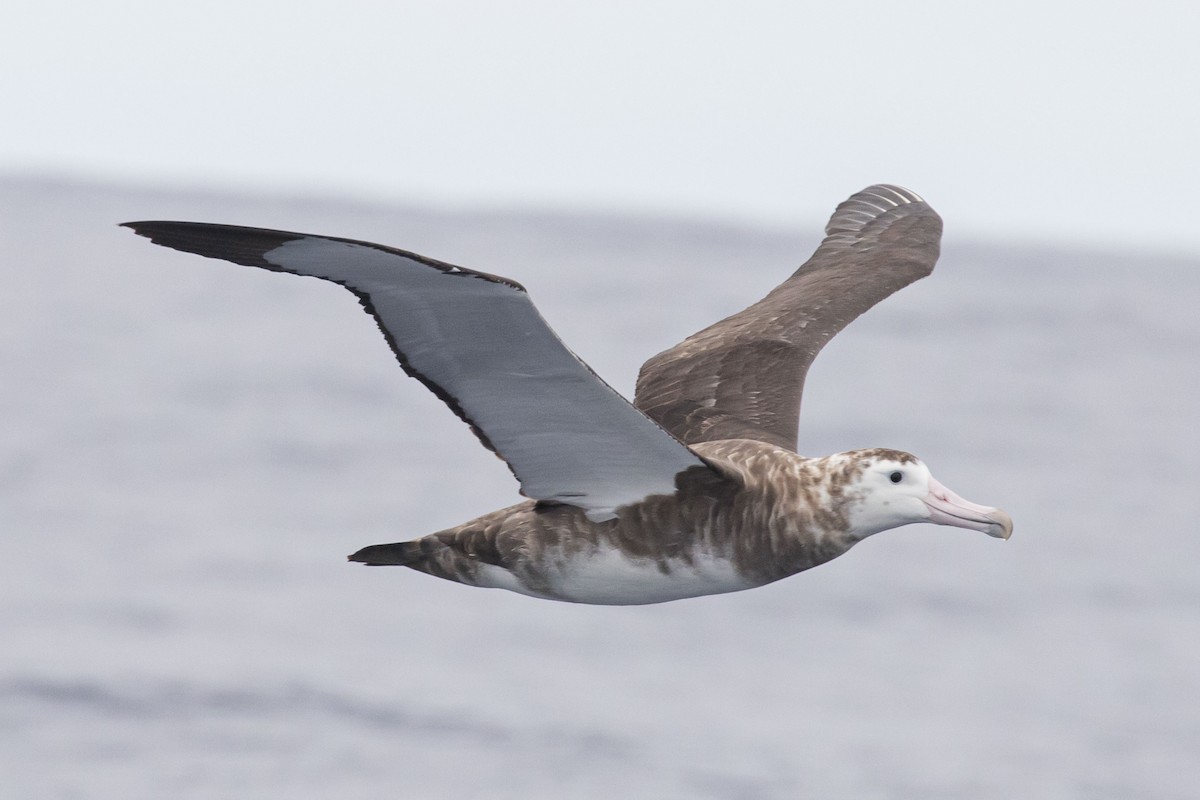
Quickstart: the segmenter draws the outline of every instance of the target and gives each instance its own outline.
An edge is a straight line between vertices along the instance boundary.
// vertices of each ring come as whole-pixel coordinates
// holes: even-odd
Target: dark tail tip
[[[382,544],[365,547],[347,557],[349,561],[361,563],[371,566],[394,565],[406,566],[418,561],[422,556],[420,545],[415,542],[402,542],[400,543]]]

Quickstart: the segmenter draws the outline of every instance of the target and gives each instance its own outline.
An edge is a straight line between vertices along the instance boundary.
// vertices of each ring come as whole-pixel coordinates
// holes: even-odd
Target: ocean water
[[[949,208],[943,257],[935,273],[862,317],[828,346],[810,373],[802,417],[802,451],[817,454],[865,446],[903,447],[923,457],[941,481],[970,499],[1008,509],[1017,525],[1008,543],[958,529],[914,525],[876,536],[830,564],[759,590],[646,607],[584,607],[459,586],[402,569],[368,569],[343,560],[355,548],[436,531],[517,499],[513,478],[432,395],[402,373],[355,299],[338,287],[165,251],[114,224],[153,217],[228,222],[372,239],[520,280],[570,346],[626,395],[643,359],[766,293],[812,251],[824,220],[798,220],[794,233],[669,220],[442,211],[315,200],[231,197],[8,179],[0,182],[0,768],[0,798],[613,798],[1196,798],[1200,773],[1200,528],[1197,522],[1200,365],[1200,258],[962,241]]]

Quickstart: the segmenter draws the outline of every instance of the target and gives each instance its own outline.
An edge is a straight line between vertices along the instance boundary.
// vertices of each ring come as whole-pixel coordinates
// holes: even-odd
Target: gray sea
[[[586,607],[460,586],[406,570],[348,565],[345,555],[364,545],[420,536],[518,499],[513,478],[429,392],[402,373],[356,299],[338,287],[167,251],[116,227],[118,221],[160,218],[228,222],[371,239],[520,280],[570,346],[627,396],[642,360],[764,294],[812,252],[824,219],[798,219],[793,232],[690,221],[373,206],[331,200],[207,195],[11,178],[0,182],[0,798],[971,798],[1194,798],[1200,795],[1200,424],[1200,257],[961,239],[950,208],[943,256],[935,273],[864,316],[827,347],[810,374],[802,417],[802,452],[819,454],[871,445],[913,450],[960,495],[1009,510],[1017,524],[1011,541],[925,524],[880,534],[828,565],[759,590],[644,607]]]

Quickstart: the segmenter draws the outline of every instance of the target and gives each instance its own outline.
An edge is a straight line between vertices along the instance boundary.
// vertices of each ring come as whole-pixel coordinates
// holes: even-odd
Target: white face
[[[864,459],[867,465],[848,490],[857,496],[850,509],[851,528],[857,539],[888,529],[918,522],[928,522],[972,529],[1006,540],[1012,532],[1012,519],[1002,510],[973,503],[959,496],[934,479],[928,469],[920,460],[905,453],[895,457],[881,457],[874,455]]]

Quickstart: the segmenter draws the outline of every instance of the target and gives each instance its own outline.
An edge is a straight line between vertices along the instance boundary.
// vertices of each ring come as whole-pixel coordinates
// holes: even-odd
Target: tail
[[[362,563],[371,566],[393,565],[410,566],[422,560],[426,555],[419,541],[409,541],[405,542],[367,546],[348,556],[349,561]]]

